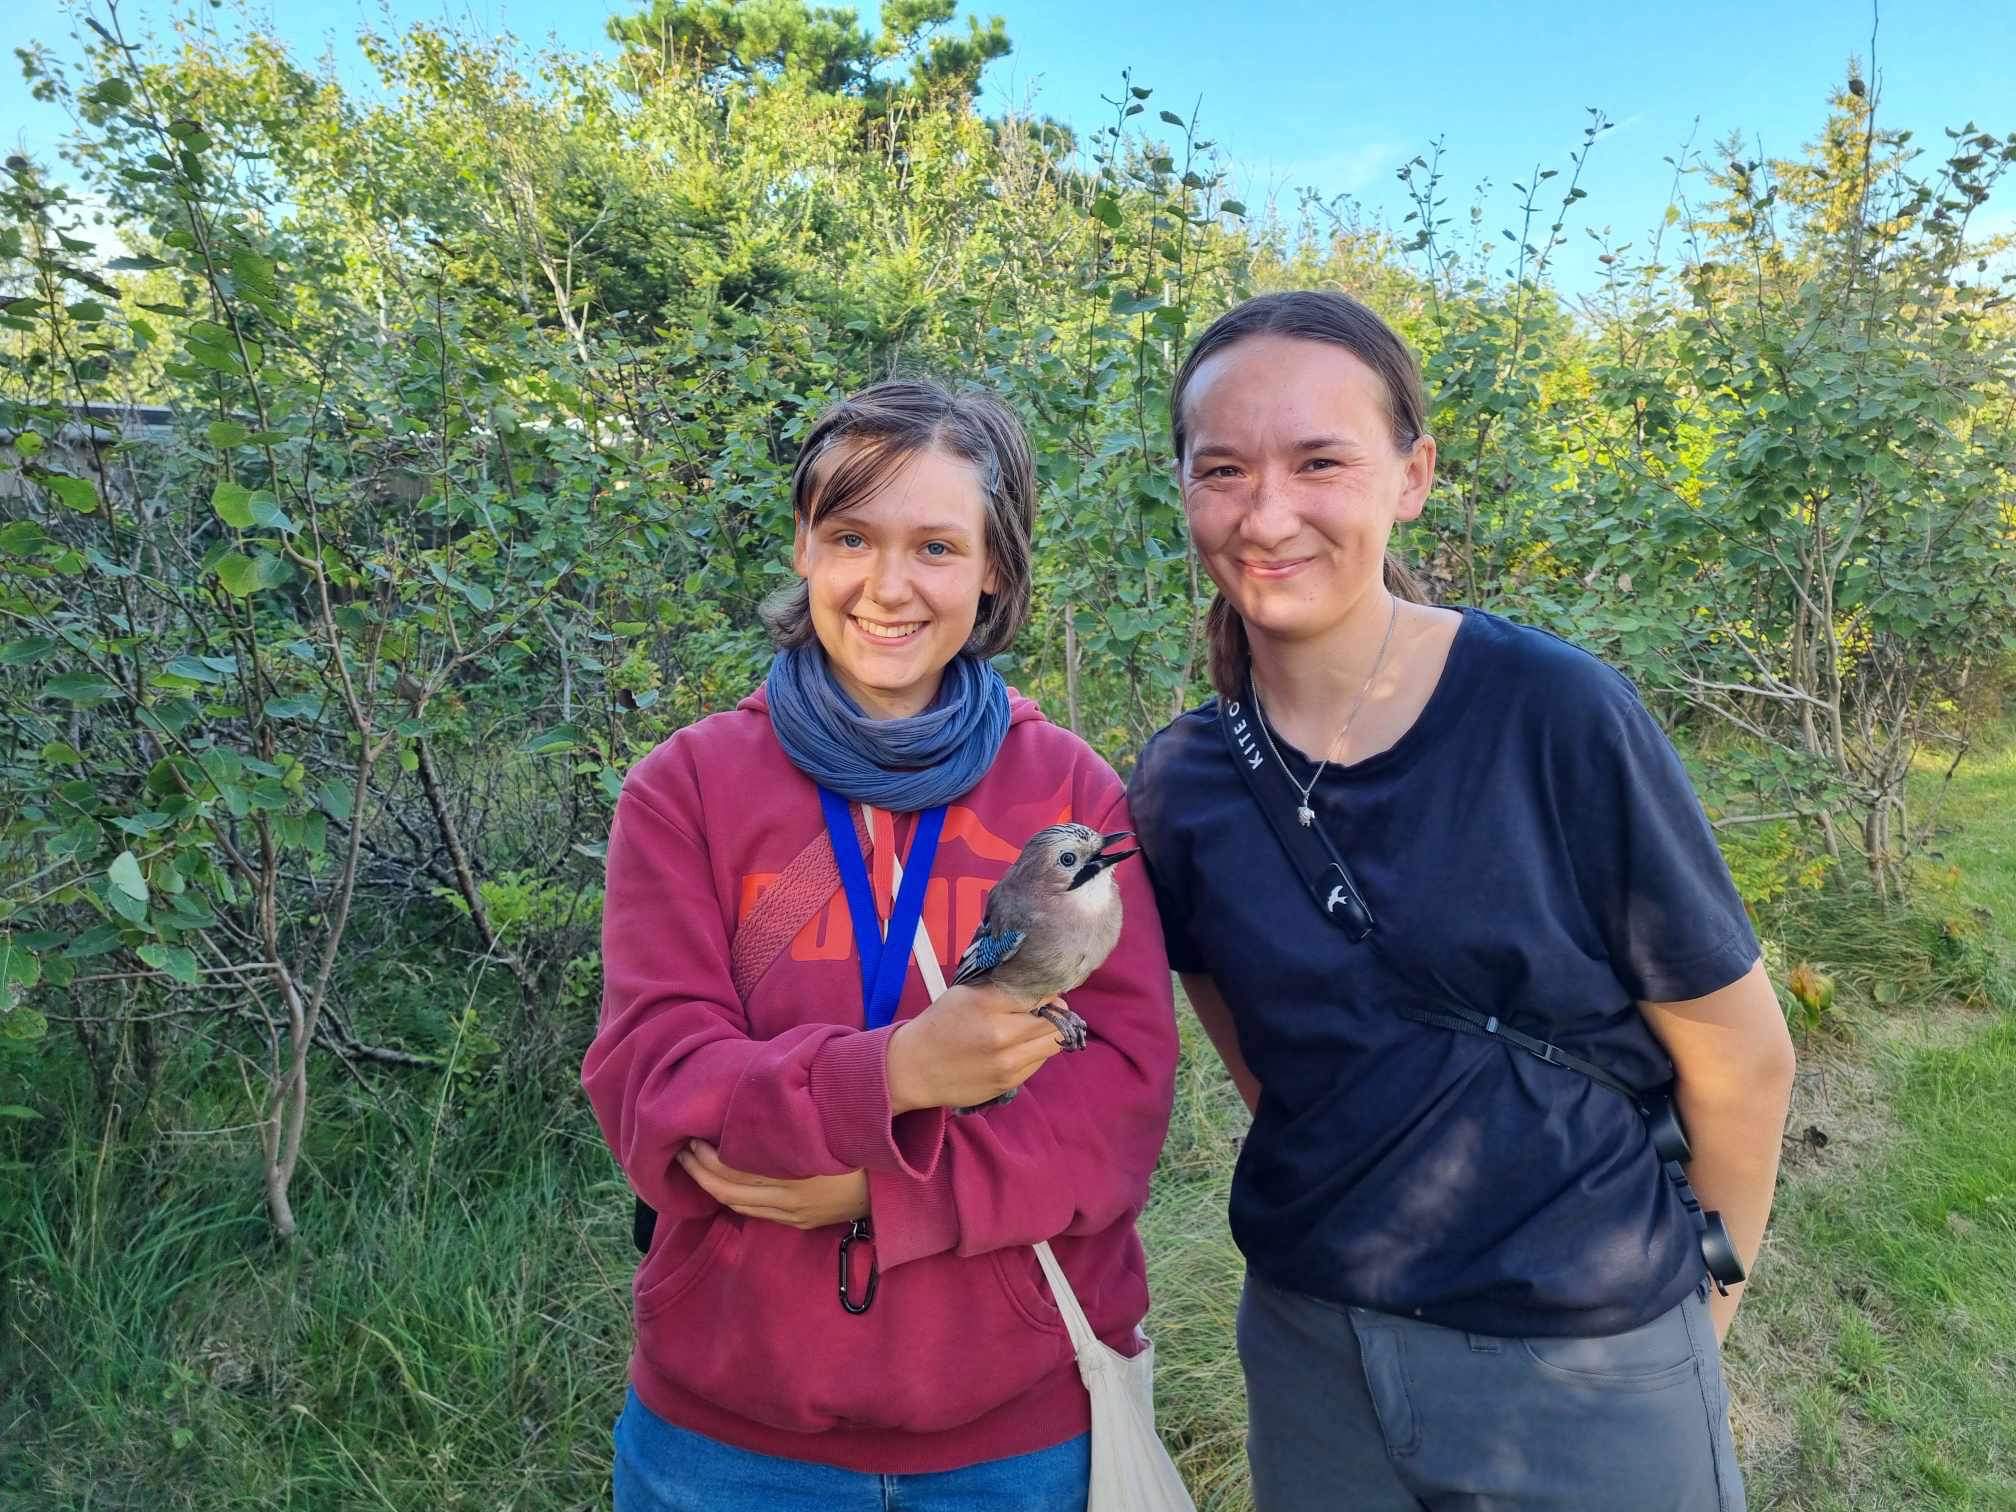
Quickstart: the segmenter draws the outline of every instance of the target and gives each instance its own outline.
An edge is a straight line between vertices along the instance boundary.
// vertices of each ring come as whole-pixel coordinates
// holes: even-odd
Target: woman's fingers
[[[742,1216],[800,1229],[811,1226],[802,1215],[771,1207],[753,1206],[742,1206],[729,1204],[731,1210]]]
[[[782,1189],[766,1179],[735,1171],[721,1163],[717,1152],[702,1142],[694,1141],[680,1151],[677,1158],[683,1169],[711,1196],[724,1205],[739,1211],[748,1206],[769,1205],[778,1201]]]
[[[704,1140],[695,1139],[688,1141],[686,1148],[710,1173],[719,1179],[744,1185],[759,1186],[775,1184],[771,1178],[729,1167],[720,1158],[718,1149]]]
[[[887,1068],[892,1110],[898,1113],[932,1106],[963,1107],[982,1105],[1005,1090],[1022,1085],[1048,1058],[1064,1050],[1057,1027],[1033,1012],[1031,1003],[985,983],[951,988],[914,1019],[903,1022],[889,1043]]]

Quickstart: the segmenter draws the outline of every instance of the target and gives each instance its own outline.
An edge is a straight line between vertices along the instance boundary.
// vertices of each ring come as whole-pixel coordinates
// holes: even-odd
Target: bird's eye
[[[1077,853],[1073,851],[1065,851],[1058,858],[1060,866],[1069,867],[1075,867],[1078,863]]]

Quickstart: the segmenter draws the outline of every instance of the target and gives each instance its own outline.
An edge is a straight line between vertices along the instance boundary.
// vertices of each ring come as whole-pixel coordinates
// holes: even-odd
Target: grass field
[[[2016,741],[2007,740],[1962,769],[1940,811],[1941,829],[1920,895],[1931,918],[1872,949],[1866,940],[1842,945],[1862,979],[1864,1005],[1806,1055],[1767,1263],[1730,1343],[1754,1506],[1816,1512],[1868,1508],[2016,1509],[2016,996],[2006,952],[2016,913]],[[1900,988],[1932,977],[1942,990],[1923,996],[1906,990],[1880,1009],[1865,1001],[1887,966]]]
[[[0,1507],[5,1512],[200,1509],[584,1509],[606,1505],[607,1428],[619,1405],[628,1339],[628,1199],[570,1082],[578,1042],[555,1043],[545,1073],[522,1080],[324,1080],[297,1202],[304,1228],[291,1252],[272,1249],[253,1199],[250,1132],[190,1133],[225,1123],[218,1089],[236,1080],[222,1051],[198,1039],[182,1047],[146,1117],[158,1135],[136,1154],[76,1110],[37,1121],[0,1191]],[[1923,893],[1927,912],[1874,928],[1867,910],[1813,901],[1777,950],[1827,966],[1842,982],[1841,1009],[1806,1046],[1777,1223],[1729,1352],[1753,1507],[1791,1509],[2016,1509],[2016,993],[1990,942],[2016,918],[2016,746],[1962,771]],[[1147,1219],[1162,1418],[1203,1509],[1245,1509],[1243,1402],[1231,1334],[1241,1264],[1224,1231],[1224,1198],[1245,1116],[1200,1038],[1188,1024],[1177,1110]]]

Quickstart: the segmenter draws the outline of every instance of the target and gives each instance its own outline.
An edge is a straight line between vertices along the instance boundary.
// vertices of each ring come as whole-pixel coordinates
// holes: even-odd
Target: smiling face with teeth
[[[864,712],[879,718],[906,717],[926,708],[937,691],[942,671],[973,634],[982,594],[998,591],[986,550],[987,498],[975,466],[936,447],[925,447],[904,457],[860,503],[799,524],[794,541],[794,569],[806,584],[812,626],[836,678]],[[829,484],[834,473],[860,461],[861,443],[842,439],[821,456],[812,485],[815,497]]]

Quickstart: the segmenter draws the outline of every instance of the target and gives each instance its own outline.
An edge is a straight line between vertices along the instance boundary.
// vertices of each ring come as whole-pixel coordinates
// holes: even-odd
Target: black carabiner
[[[839,1241],[838,1258],[838,1291],[841,1304],[848,1313],[858,1316],[865,1313],[873,1304],[879,1282],[879,1266],[872,1251],[873,1235],[869,1220],[864,1217],[852,1221],[847,1232]],[[871,1247],[868,1278],[862,1298],[857,1304],[851,1296],[849,1255],[851,1246],[858,1240],[868,1242]]]

